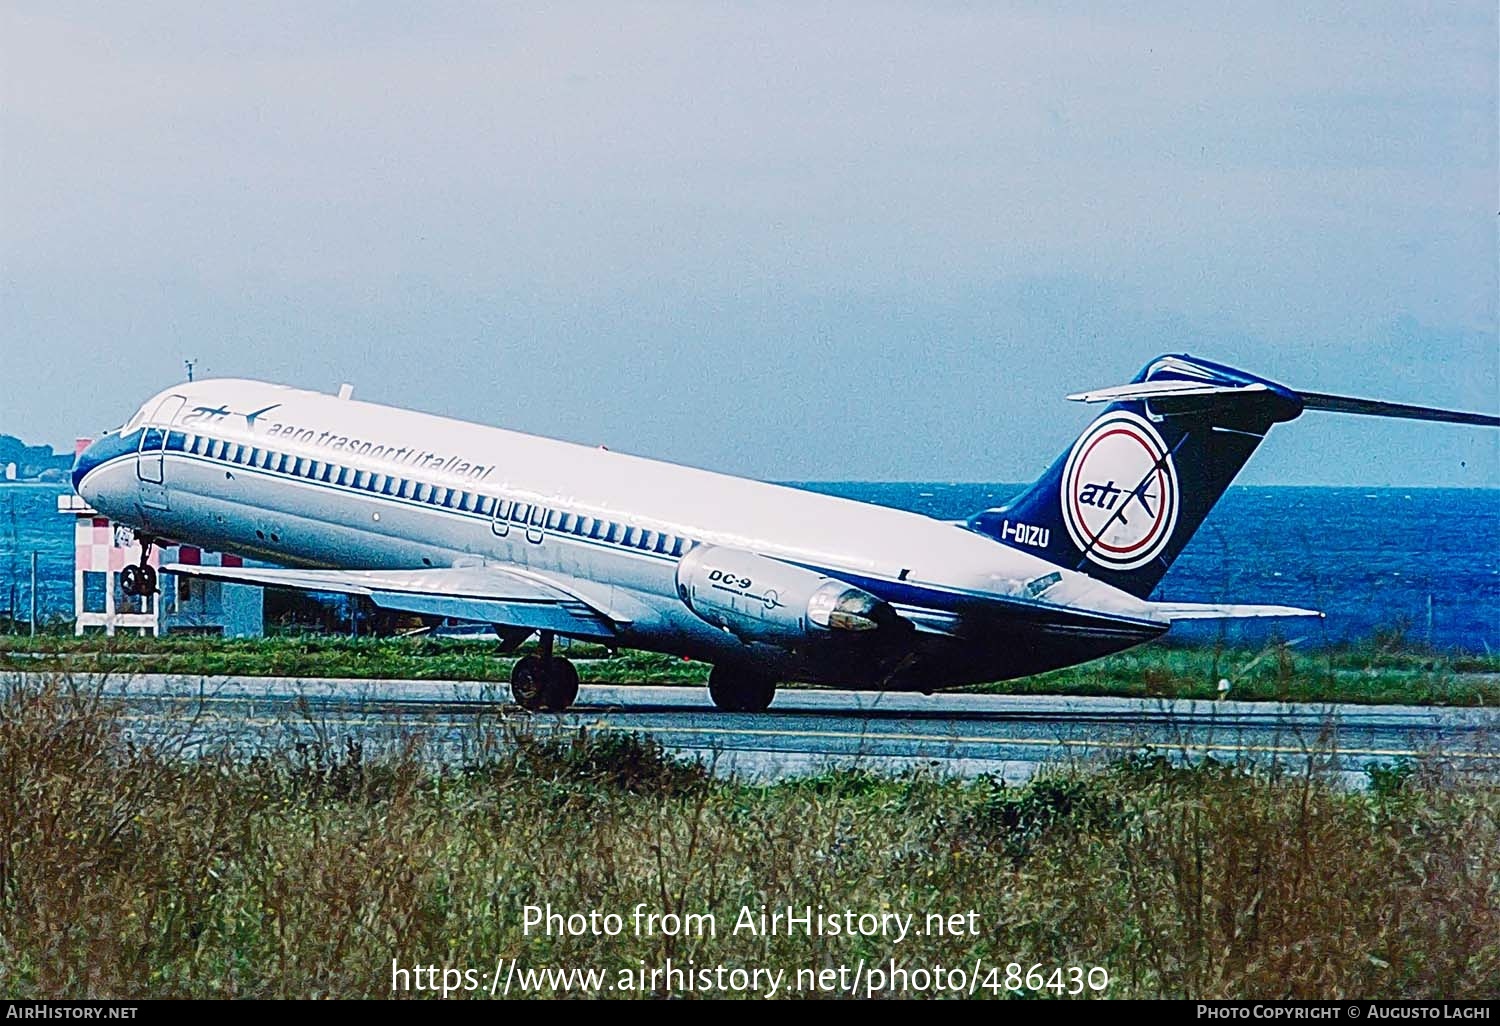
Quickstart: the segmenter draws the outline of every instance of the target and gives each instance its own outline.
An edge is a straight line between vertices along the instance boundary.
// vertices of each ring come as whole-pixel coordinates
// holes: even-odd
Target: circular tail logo
[[[1073,446],[1064,468],[1060,497],[1065,525],[1074,544],[1095,564],[1115,570],[1130,570],[1147,564],[1161,552],[1173,534],[1178,508],[1178,482],[1171,455],[1158,433],[1146,420],[1134,414],[1122,411],[1106,414],[1089,427]]]

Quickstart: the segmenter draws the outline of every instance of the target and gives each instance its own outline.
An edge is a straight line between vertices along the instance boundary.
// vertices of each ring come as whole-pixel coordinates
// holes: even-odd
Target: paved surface
[[[1500,710],[1391,706],[1321,705],[982,695],[919,695],[784,689],[766,714],[732,714],[715,711],[702,688],[584,685],[575,708],[562,715],[528,714],[507,704],[508,688],[494,683],[255,678],[179,678],[141,674],[126,679],[99,678],[110,692],[126,697],[136,728],[149,733],[168,719],[191,717],[203,741],[227,738],[244,745],[309,736],[390,740],[419,730],[438,746],[460,753],[477,737],[479,724],[526,722],[540,729],[610,728],[648,733],[669,747],[711,759],[717,770],[775,776],[838,765],[893,769],[935,763],[946,772],[968,775],[987,772],[1024,780],[1041,764],[1086,760],[1148,750],[1186,758],[1205,756],[1286,763],[1300,769],[1311,762],[1357,780],[1368,763],[1426,756],[1463,772],[1500,773]]]

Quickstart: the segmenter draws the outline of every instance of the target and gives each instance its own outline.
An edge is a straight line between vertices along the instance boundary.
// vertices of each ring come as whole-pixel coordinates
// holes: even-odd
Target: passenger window
[[[531,510],[531,514],[529,519],[532,526],[539,527],[543,526],[548,511],[543,507],[533,505]]]
[[[497,509],[495,513],[495,518],[503,520],[509,518],[511,510],[511,501],[500,499],[497,502]]]
[[[548,529],[555,530],[559,528],[561,518],[557,511],[553,510],[547,510],[545,517],[545,525]]]
[[[515,522],[520,523],[526,522],[530,511],[530,504],[521,502],[514,502],[511,508],[510,519]]]
[[[478,509],[483,514],[487,516],[492,516],[496,505],[496,500],[492,497],[486,496],[481,498]]]

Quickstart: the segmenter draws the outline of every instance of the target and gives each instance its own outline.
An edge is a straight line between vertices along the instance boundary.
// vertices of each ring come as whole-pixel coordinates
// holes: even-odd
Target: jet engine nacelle
[[[679,560],[676,579],[679,598],[699,617],[747,642],[790,643],[821,638],[859,635],[895,623],[900,618],[884,600],[845,582],[765,556],[735,549],[699,545]]]

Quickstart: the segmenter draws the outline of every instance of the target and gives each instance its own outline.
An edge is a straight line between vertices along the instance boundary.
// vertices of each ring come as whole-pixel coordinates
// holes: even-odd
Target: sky
[[[1156,353],[1185,350],[1311,390],[1500,411],[1500,113],[1495,2],[1446,4],[608,3],[595,5],[308,3],[278,5],[5,3],[0,11],[0,431],[70,449],[72,437],[116,425],[196,359],[198,376],[249,376],[331,391],[348,381],[360,397],[767,479],[1019,481],[1035,477],[1090,419],[1065,393],[1123,382]],[[1500,432],[1312,414],[1275,431],[1242,482],[1500,487]]]

